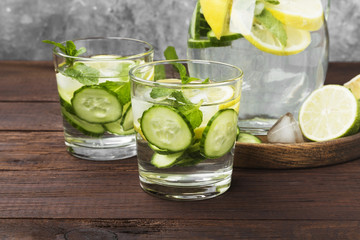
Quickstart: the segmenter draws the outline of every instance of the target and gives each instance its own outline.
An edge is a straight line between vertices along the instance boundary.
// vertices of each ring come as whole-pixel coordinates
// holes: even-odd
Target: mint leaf
[[[130,93],[130,82],[121,82],[107,81],[98,85],[102,87],[103,87],[113,92],[117,95],[119,100],[122,105],[124,105],[129,102],[130,102],[131,98]]]
[[[154,70],[154,81],[156,81],[162,79],[166,79],[165,66],[160,64],[161,65],[155,65]]]
[[[193,105],[193,104],[190,100],[185,97],[181,91],[173,91],[171,94],[172,97],[176,99],[177,104],[184,104]]]
[[[73,56],[76,57],[86,52],[86,48],[82,47],[81,48],[77,50],[75,45],[73,41],[66,41],[65,45],[53,41],[47,40],[43,40],[42,42],[53,45],[57,47],[65,54],[69,56]],[[70,58],[66,58],[66,65],[71,66],[72,66],[75,60],[76,59]]]
[[[173,46],[169,46],[165,49],[164,54],[165,58],[168,60],[172,60],[179,59],[175,49]]]
[[[277,0],[266,0],[264,1],[270,4],[277,5],[281,3]]]
[[[190,123],[193,129],[194,129],[200,126],[202,122],[203,118],[203,115],[199,108],[201,106],[202,102],[199,102],[199,103],[195,105],[193,104],[189,104],[182,106],[181,105],[178,109],[187,119]]]
[[[98,83],[98,79],[100,74],[98,70],[94,68],[88,66],[82,63],[78,62],[78,63],[73,65],[73,66],[66,68],[62,73],[66,76],[70,77],[76,80],[85,85],[91,85],[96,84]]]
[[[210,79],[208,78],[207,78],[200,83],[205,84],[210,83]]]
[[[284,48],[287,44],[287,35],[283,24],[272,15],[268,10],[264,9],[260,15],[256,16],[255,15],[255,20],[264,27],[270,31],[274,38],[276,38],[281,44]]]
[[[169,97],[172,93],[174,90],[166,88],[158,87],[155,88],[154,87],[150,93],[150,97],[154,99],[163,98]]]
[[[172,64],[177,71],[179,73],[182,84],[187,84],[193,81],[201,80],[198,78],[188,76],[188,74],[186,68],[183,64],[179,63],[172,63]],[[172,46],[168,46],[164,52],[164,55],[167,60],[174,60],[178,59],[178,56],[174,47]]]
[[[59,48],[62,52],[66,53],[66,47],[64,46],[60,43],[54,42],[55,41],[46,40],[41,41],[48,44],[51,44]]]

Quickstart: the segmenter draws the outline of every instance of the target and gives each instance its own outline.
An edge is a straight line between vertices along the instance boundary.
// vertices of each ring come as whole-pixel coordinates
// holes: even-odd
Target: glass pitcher
[[[203,22],[206,21],[202,14],[199,3],[194,11],[193,18],[190,25],[187,54],[189,59],[203,59],[224,62],[235,65],[243,69],[244,77],[241,100],[241,106],[239,114],[239,127],[244,131],[259,135],[265,135],[279,117],[290,111],[296,118],[302,104],[311,92],[320,87],[324,84],[328,66],[329,46],[329,41],[328,30],[326,21],[329,9],[329,0],[321,0],[323,8],[323,23],[318,30],[310,32],[311,42],[309,46],[302,51],[296,54],[284,56],[275,55],[258,49],[247,40],[241,37],[235,40],[224,42],[226,41],[211,42],[209,34],[203,34],[206,27]],[[199,20],[199,15],[195,13],[200,11],[200,22],[201,31],[198,35],[198,38],[202,44],[194,45],[194,36],[191,36],[191,32]],[[207,42],[217,44],[203,44]]]

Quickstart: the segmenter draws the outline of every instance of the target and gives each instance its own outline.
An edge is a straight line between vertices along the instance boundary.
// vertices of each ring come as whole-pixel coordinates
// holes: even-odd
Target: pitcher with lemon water
[[[278,118],[287,112],[291,112],[297,117],[301,105],[311,92],[323,85],[327,73],[329,44],[327,27],[325,18],[330,2],[326,0],[199,0],[195,8],[189,28],[188,53],[189,58],[221,61],[236,65],[244,70],[244,78],[241,105],[238,124],[242,130],[255,134],[265,134]]]

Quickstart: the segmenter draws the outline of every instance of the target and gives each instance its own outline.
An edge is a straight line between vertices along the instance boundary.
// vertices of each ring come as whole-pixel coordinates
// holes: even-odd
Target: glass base
[[[266,135],[268,131],[275,123],[278,119],[266,118],[254,118],[252,119],[239,119],[238,122],[238,127],[239,125],[241,131],[249,133],[255,135]]]
[[[174,185],[170,185],[160,184],[157,182],[152,182],[145,178],[140,175],[140,185],[143,190],[151,195],[164,199],[173,200],[184,201],[188,201],[203,200],[213,198],[218,196],[226,192],[230,188],[231,182],[231,173],[229,176],[216,182],[213,181],[199,185],[192,184],[187,186]]]
[[[128,158],[135,156],[136,156],[136,145],[135,143],[125,146],[109,148],[92,148],[70,144],[66,142],[65,143],[68,147],[67,146],[67,151],[72,155],[78,158],[89,160],[99,161],[103,161],[118,160]]]

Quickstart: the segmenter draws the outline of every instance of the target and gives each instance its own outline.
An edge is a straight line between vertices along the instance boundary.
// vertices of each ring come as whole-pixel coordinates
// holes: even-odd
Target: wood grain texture
[[[260,144],[236,143],[234,163],[234,167],[255,168],[267,168],[274,169],[297,168],[319,167],[341,163],[357,159],[360,157],[360,133],[354,135],[324,142],[311,142],[292,144],[278,144],[264,143]]]
[[[42,62],[20,61],[0,61],[0,81],[1,85],[0,90],[0,101],[57,101],[58,99],[56,84],[54,67],[52,62]]]
[[[84,219],[77,220],[71,219],[63,219],[59,220],[49,219],[27,219],[23,220],[17,219],[5,219],[0,221],[0,239],[22,239],[47,240],[51,239],[64,240],[64,235],[69,232],[77,230],[87,230],[113,233],[119,240],[144,239],[252,239],[261,239],[265,240],[274,239],[287,239],[291,240],[300,239],[317,239],[356,240],[360,238],[360,221],[314,221],[310,223],[309,221],[275,221],[259,220],[255,221],[239,220],[181,220],[169,219],[165,220],[153,219],[94,220]]]
[[[122,219],[126,218],[181,219],[195,219],[274,220],[353,220],[360,221],[360,161],[354,161],[339,165],[320,168],[292,170],[263,170],[235,168],[233,174],[232,186],[226,194],[214,199],[198,202],[175,202],[158,199],[143,192],[139,186],[136,158],[109,162],[100,162],[88,161],[75,158],[66,153],[63,144],[59,142],[62,138],[61,134],[57,132],[44,133],[40,132],[27,133],[1,132],[0,145],[0,218],[51,218]]]

